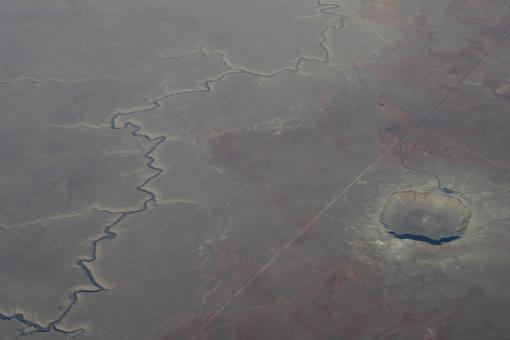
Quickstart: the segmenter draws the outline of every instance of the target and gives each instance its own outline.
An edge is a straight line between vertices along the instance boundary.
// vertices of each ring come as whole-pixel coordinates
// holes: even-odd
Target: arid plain
[[[0,6],[0,339],[63,340],[196,340],[510,339],[510,138],[510,2],[501,0],[256,0],[66,0],[4,0]],[[453,219],[463,220],[454,239],[436,243],[392,234],[379,218],[387,203],[391,221],[405,219],[398,210],[409,205],[389,201],[398,192],[418,192],[411,199],[420,203],[423,191],[443,195],[433,208],[450,207],[447,197],[463,205]]]

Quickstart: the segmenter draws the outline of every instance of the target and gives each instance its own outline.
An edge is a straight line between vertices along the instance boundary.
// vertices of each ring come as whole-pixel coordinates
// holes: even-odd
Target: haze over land
[[[337,339],[507,339],[510,335],[510,258],[504,254],[510,240],[510,7],[507,0],[340,0],[334,1],[292,0],[103,0],[4,0],[0,5],[0,249],[0,339],[160,340]],[[464,209],[450,220],[459,224],[450,243],[393,234],[379,220],[388,198],[400,191],[440,193]],[[443,240],[443,230],[422,234]]]

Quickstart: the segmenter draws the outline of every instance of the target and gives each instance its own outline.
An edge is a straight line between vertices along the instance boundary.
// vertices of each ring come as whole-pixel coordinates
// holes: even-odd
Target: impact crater
[[[380,216],[380,221],[389,232],[400,239],[411,239],[425,242],[437,245],[455,240],[461,237],[466,231],[471,215],[471,211],[463,201],[457,197],[438,192],[423,192],[408,190],[406,191],[394,192],[387,200]]]

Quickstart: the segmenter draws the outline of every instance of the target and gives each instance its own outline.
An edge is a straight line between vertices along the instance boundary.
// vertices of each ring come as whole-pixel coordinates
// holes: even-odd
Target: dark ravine
[[[97,259],[97,249],[98,245],[101,241],[113,239],[118,235],[111,229],[116,225],[131,215],[147,211],[150,203],[156,201],[156,195],[143,187],[162,173],[164,170],[154,165],[155,160],[151,155],[162,142],[167,138],[163,136],[153,138],[139,132],[141,127],[131,123],[127,123],[122,127],[115,126],[115,120],[112,118],[112,129],[132,128],[131,134],[136,137],[142,137],[150,142],[154,143],[144,155],[148,161],[146,165],[156,173],[147,178],[135,188],[139,191],[145,193],[148,197],[143,202],[142,207],[138,209],[121,212],[117,218],[104,229],[103,234],[98,238],[92,241],[91,248],[91,256],[87,258],[79,259],[75,262],[85,273],[86,277],[96,289],[81,289],[75,290],[70,293],[70,301],[57,318],[46,325],[42,325],[30,320],[26,319],[22,313],[17,313],[11,316],[0,314],[0,320],[15,320],[25,325],[25,328],[21,329],[17,337],[31,335],[37,333],[46,333],[54,330],[61,333],[78,335],[86,330],[80,329],[69,331],[65,331],[58,328],[56,325],[62,321],[78,301],[79,295],[84,294],[96,293],[107,290],[94,276],[87,264],[93,262]]]
[[[141,184],[135,186],[137,190],[147,195],[140,208],[133,210],[118,212],[108,212],[119,216],[114,221],[105,227],[101,236],[93,240],[91,244],[91,253],[89,257],[79,259],[75,262],[84,272],[88,280],[96,288],[90,289],[78,289],[71,292],[69,302],[56,319],[45,325],[41,324],[26,318],[23,313],[16,313],[12,315],[7,315],[0,313],[0,322],[9,320],[21,323],[24,327],[17,332],[16,339],[38,333],[48,333],[53,331],[64,334],[76,336],[86,332],[84,328],[67,331],[59,328],[58,324],[66,317],[77,303],[80,295],[98,293],[107,290],[95,277],[92,271],[87,265],[97,260],[97,250],[100,242],[115,239],[117,235],[112,229],[129,216],[147,211],[151,203],[156,201],[156,194],[146,189],[145,186],[163,173],[164,169],[156,166],[156,159],[150,155],[168,138],[163,135],[153,137],[141,132],[142,127],[130,121],[120,125],[116,121],[121,117],[157,110],[165,100],[182,95],[206,93],[211,91],[213,84],[219,82],[232,75],[241,74],[264,78],[272,78],[287,72],[300,73],[302,62],[308,62],[326,64],[330,63],[330,51],[326,45],[327,39],[326,33],[330,30],[342,30],[348,15],[332,11],[341,7],[337,3],[323,3],[319,0],[315,3],[320,7],[319,12],[325,15],[330,15],[340,17],[341,26],[327,24],[320,33],[321,39],[319,44],[323,50],[323,58],[301,56],[297,58],[293,66],[281,69],[269,74],[260,73],[241,68],[234,67],[227,63],[224,52],[214,52],[221,54],[223,63],[229,70],[216,78],[203,81],[202,88],[175,92],[152,100],[149,105],[144,108],[127,112],[116,112],[110,120],[110,127],[115,130],[122,129],[131,129],[131,134],[137,138],[142,138],[153,144],[143,156],[147,161],[146,166],[156,172],[143,180]],[[61,81],[57,79],[46,80],[64,83],[69,81]],[[38,82],[46,81],[27,78],[22,78]],[[1,81],[9,82],[14,80]]]

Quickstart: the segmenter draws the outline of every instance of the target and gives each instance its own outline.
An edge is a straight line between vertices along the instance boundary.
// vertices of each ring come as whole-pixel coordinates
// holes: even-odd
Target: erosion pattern
[[[510,102],[508,62],[509,12],[505,1],[490,1],[481,5],[467,1],[430,2],[369,0],[288,4],[284,0],[266,8],[237,8],[221,0],[217,5],[226,11],[218,14],[213,7],[175,3],[176,9],[154,1],[154,9],[138,22],[136,5],[107,2],[97,12],[93,4],[61,6],[50,11],[58,20],[43,29],[42,41],[53,44],[55,55],[34,43],[32,54],[17,60],[2,54],[2,138],[5,143],[2,189],[5,195],[0,223],[4,260],[0,334],[6,338],[34,338],[135,339],[285,339],[342,337],[433,338],[468,334],[477,309],[488,309],[477,328],[480,336],[499,338],[509,330],[499,318],[509,307],[505,299],[491,309],[506,278],[501,273],[509,264],[494,252],[482,253],[483,245],[504,241],[509,235],[503,230],[510,218],[504,207],[508,197],[507,119],[504,113]],[[485,211],[474,209],[472,223],[478,223],[478,232],[449,249],[448,255],[392,237],[376,227],[382,204],[392,191],[409,187],[458,195],[473,204],[483,203]],[[86,39],[91,35],[100,57],[96,63],[73,51],[73,38]],[[10,3],[5,13],[29,17],[28,9]],[[490,262],[493,266],[480,272],[459,270]],[[126,56],[112,63],[109,47]],[[190,24],[177,14],[197,12]],[[70,19],[82,23],[81,32],[68,27]],[[20,30],[20,40],[37,33]],[[131,17],[133,27],[117,23]],[[424,304],[424,296],[443,297]],[[265,26],[258,19],[275,15]],[[45,15],[46,4],[33,5]],[[14,54],[24,49],[12,42]],[[424,286],[422,297],[412,290]],[[150,19],[162,25],[146,26]],[[443,269],[430,270],[439,261]],[[214,19],[200,21],[204,13]],[[215,18],[226,19],[218,27]]]

